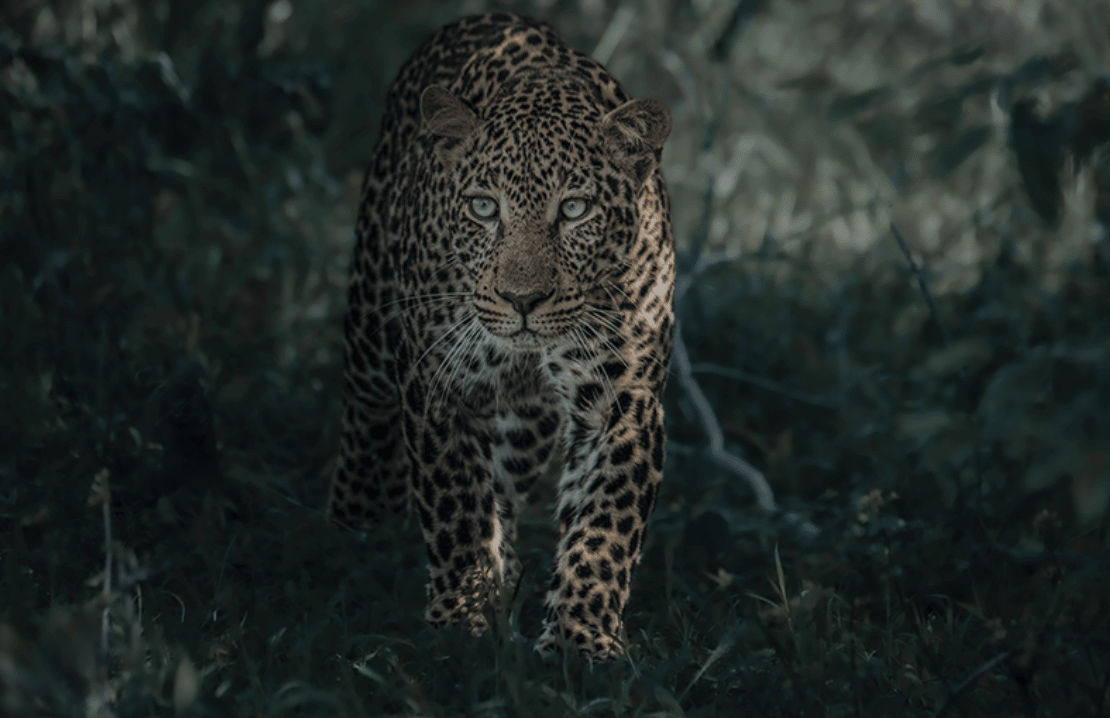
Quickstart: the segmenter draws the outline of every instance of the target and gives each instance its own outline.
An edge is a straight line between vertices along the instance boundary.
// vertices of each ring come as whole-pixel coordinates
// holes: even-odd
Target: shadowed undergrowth
[[[0,36],[0,478],[0,707],[24,715],[637,715],[1103,715],[1110,710],[1107,513],[1110,496],[1110,269],[1104,240],[1046,287],[1044,255],[1027,249],[1028,233],[1053,241],[1030,212],[982,230],[990,246],[967,290],[933,292],[942,270],[924,267],[895,224],[833,274],[820,248],[787,251],[768,231],[761,248],[738,255],[704,251],[721,201],[675,206],[695,229],[682,238],[688,287],[678,308],[691,374],[672,377],[667,394],[669,445],[664,486],[626,616],[628,659],[591,668],[571,658],[546,666],[532,652],[554,537],[546,493],[522,521],[520,552],[526,571],[512,612],[479,640],[422,623],[424,554],[414,523],[357,534],[326,529],[320,513],[337,440],[343,295],[361,167],[369,155],[386,80],[426,30],[455,14],[424,2],[396,13],[335,3],[296,7],[298,30],[281,25],[272,3],[245,4],[241,13],[215,1],[101,8],[99,33],[75,38],[14,7]],[[748,484],[706,449],[715,431],[725,452],[758,468],[774,490],[781,513],[760,512]],[[829,121],[882,124],[859,97]],[[690,391],[695,380],[713,412],[708,426]]]

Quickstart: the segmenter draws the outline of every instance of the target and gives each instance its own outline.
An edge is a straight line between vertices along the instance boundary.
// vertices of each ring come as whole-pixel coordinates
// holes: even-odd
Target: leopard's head
[[[671,130],[670,112],[662,102],[649,99],[633,100],[607,112],[596,89],[574,76],[549,71],[524,73],[506,81],[479,113],[463,101],[436,85],[423,90],[420,113],[449,178],[444,218],[452,240],[451,252],[464,266],[474,289],[470,301],[482,325],[504,348],[530,351],[551,346],[578,326],[592,296],[610,296],[615,305],[621,301],[613,281],[636,259],[630,255],[641,221],[637,198],[657,167],[661,149]]]

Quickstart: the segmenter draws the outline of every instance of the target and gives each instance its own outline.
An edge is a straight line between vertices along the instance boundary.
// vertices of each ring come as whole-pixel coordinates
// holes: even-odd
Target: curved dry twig
[[[693,368],[682,334],[679,307],[686,293],[693,284],[693,278],[705,270],[709,263],[703,256],[708,237],[715,179],[711,174],[707,180],[700,220],[684,262],[680,261],[674,296],[676,315],[672,364],[672,372],[693,405],[699,422],[708,440],[710,457],[721,467],[743,478],[752,490],[758,507],[767,514],[780,512],[773,492],[762,472],[743,459],[727,451],[724,447],[723,431],[713,409],[693,374]],[[715,116],[707,125],[702,145],[703,151],[708,153],[711,149],[715,129],[727,106],[731,76],[727,72]],[[785,512],[781,515],[790,525],[795,526],[808,536],[816,536],[821,532],[818,527],[795,512]]]
[[[738,475],[746,481],[754,494],[757,506],[766,513],[778,513],[779,509],[773,492],[762,472],[743,459],[727,451],[724,447],[724,438],[720,424],[708,400],[693,375],[691,362],[681,332],[681,323],[676,321],[673,356],[676,378],[693,405],[709,444],[709,455],[719,466]],[[815,536],[821,532],[818,527],[795,512],[784,512],[782,517],[790,524],[796,526],[808,536]]]

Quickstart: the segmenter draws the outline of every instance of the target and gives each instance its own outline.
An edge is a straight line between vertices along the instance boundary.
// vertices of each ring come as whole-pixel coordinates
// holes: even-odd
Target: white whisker
[[[474,318],[472,314],[468,314],[453,324],[431,343],[411,367],[415,369],[428,354],[437,346],[449,337],[465,323]]]
[[[424,412],[425,420],[430,406],[436,402],[436,393],[442,387],[444,395],[449,391],[454,370],[453,366],[461,356],[466,355],[466,349],[471,345],[476,331],[481,331],[481,326],[474,315],[469,315],[447,333],[455,333],[461,322],[469,322],[469,326],[459,332],[458,340],[448,351],[436,369],[426,389]],[[442,375],[445,379],[441,384],[440,380]]]
[[[384,310],[399,307],[401,311],[406,311],[415,306],[443,303],[457,304],[457,297],[471,297],[473,292],[452,292],[450,293],[439,293],[401,297],[383,304],[366,313],[382,313]]]
[[[597,373],[603,385],[604,392],[608,401],[615,403],[617,398],[616,392],[608,375],[604,368],[604,363],[597,361],[600,354],[599,350],[595,348],[590,348],[588,338],[582,330],[587,329],[608,345],[608,340],[595,328],[583,322],[580,326],[574,327],[572,331],[577,344],[597,363]],[[615,352],[610,344],[608,349],[619,357],[619,353]]]
[[[615,335],[624,337],[622,327],[615,324],[612,317],[619,317],[618,313],[591,305],[585,305],[592,319]],[[627,369],[631,366],[623,353],[614,346],[609,338],[598,332],[596,327],[583,323],[588,327],[605,343],[607,347]],[[650,359],[652,363],[663,367],[669,376],[676,376],[669,366],[665,366],[661,360],[655,357],[645,356],[644,359]]]

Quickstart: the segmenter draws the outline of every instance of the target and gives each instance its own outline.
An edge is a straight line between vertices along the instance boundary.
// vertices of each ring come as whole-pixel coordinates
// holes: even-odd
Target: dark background
[[[1102,2],[610,2],[462,2],[10,0],[0,8],[0,710],[12,715],[914,715],[1110,715],[1107,518],[1110,501],[1110,294],[1106,222],[1110,220],[1109,17]],[[553,542],[549,494],[541,491],[521,530],[527,570],[512,614],[480,640],[423,624],[424,551],[413,523],[362,533],[327,530],[320,514],[337,442],[342,311],[359,185],[393,73],[429,30],[466,12],[515,9],[549,19],[574,46],[603,60],[634,94],[665,99],[676,117],[664,160],[682,254],[678,309],[688,366],[676,361],[667,392],[669,444],[664,488],[626,616],[628,659],[590,669],[571,656],[547,666],[531,654]],[[761,510],[743,466],[765,478],[780,511]]]

